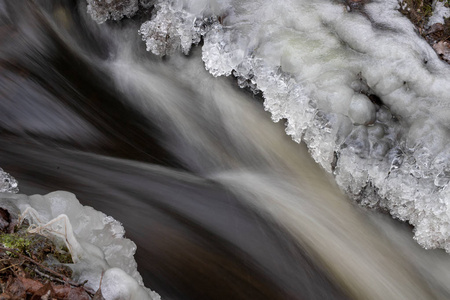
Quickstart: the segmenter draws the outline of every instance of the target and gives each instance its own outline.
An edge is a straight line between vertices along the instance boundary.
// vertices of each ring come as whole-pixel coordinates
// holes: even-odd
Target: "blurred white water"
[[[426,264],[424,273],[416,271],[415,260],[409,261],[409,254],[403,254],[390,244],[389,237],[382,237],[376,228],[378,219],[373,224],[342,195],[325,174],[310,160],[305,149],[288,142],[254,105],[245,101],[245,97],[231,88],[227,79],[209,77],[199,59],[200,52],[194,51],[188,61],[176,55],[166,61],[162,73],[156,74],[150,71],[155,67],[152,62],[136,64],[134,56],[126,52],[119,55],[120,59],[109,67],[119,89],[129,95],[135,105],[150,118],[159,118],[163,127],[169,132],[177,133],[180,140],[179,149],[173,150],[190,165],[197,169],[209,179],[220,183],[265,217],[274,220],[286,230],[318,261],[323,265],[354,299],[422,299],[447,297],[447,291],[432,292],[422,282],[421,276],[433,268],[431,264]],[[186,98],[185,92],[174,88],[165,78],[180,80],[187,89],[196,89],[198,97]],[[450,257],[429,253],[431,261],[446,264]],[[425,251],[414,248],[409,251],[423,255]],[[441,282],[433,282],[432,286],[441,286]],[[408,231],[400,230],[403,237]]]
[[[9,21],[19,27],[9,46],[0,49],[0,57],[29,71],[0,72],[0,84],[12,87],[6,96],[0,120],[0,164],[20,180],[23,192],[45,194],[49,188],[74,191],[80,200],[122,221],[129,236],[138,246],[136,258],[148,286],[170,299],[449,299],[449,256],[440,249],[425,251],[412,241],[410,227],[357,207],[342,194],[329,176],[311,158],[305,146],[291,141],[249,92],[237,88],[234,80],[212,75],[236,74],[239,85],[262,92],[274,120],[288,119],[288,132],[298,141],[306,141],[315,159],[335,176],[348,193],[370,206],[393,207],[398,199],[379,199],[385,192],[376,186],[377,171],[387,170],[396,192],[411,192],[410,182],[398,183],[408,164],[404,157],[406,141],[424,138],[410,129],[416,120],[436,112],[423,109],[432,100],[426,96],[403,98],[405,110],[399,108],[383,92],[396,87],[403,76],[409,77],[408,90],[414,95],[421,94],[419,80],[446,84],[446,68],[413,33],[411,24],[393,10],[395,2],[372,1],[361,7],[344,5],[344,1],[288,1],[277,3],[262,1],[138,1],[140,10],[131,20],[115,21],[136,8],[136,2],[103,1],[100,23],[107,18],[114,20],[97,25],[84,15],[88,9],[83,1],[77,6],[49,1],[48,7],[30,6],[40,19],[34,21],[32,13],[22,20],[23,7],[17,6]],[[445,92],[430,84],[430,96],[446,104]],[[390,21],[384,22],[372,11],[385,4]],[[146,52],[141,37],[146,39],[148,49],[167,56],[163,59]],[[421,220],[446,221],[427,212]],[[18,92],[18,86],[36,97],[31,101]],[[419,178],[420,187],[419,192],[426,191],[426,179]],[[203,38],[203,48],[190,46]],[[407,218],[417,211],[415,207],[405,212]],[[14,2],[5,4],[13,12]],[[433,230],[428,236],[434,239],[437,231]],[[443,130],[435,132],[444,140]]]
[[[152,19],[142,25],[140,32],[147,45],[147,49],[158,55],[171,54],[178,48],[187,54],[191,43],[198,43],[203,36],[202,57],[206,68],[213,76],[234,75],[241,86],[263,92],[265,110],[271,111],[273,121],[286,120],[286,131],[296,142],[305,141],[314,159],[329,172],[333,173],[340,187],[356,200],[369,207],[387,209],[392,216],[415,226],[415,239],[425,248],[443,248],[450,252],[450,220],[449,207],[450,195],[447,187],[450,180],[449,112],[450,104],[450,68],[416,32],[409,20],[398,12],[399,4],[397,0],[351,1],[247,1],[163,1],[157,1]]]

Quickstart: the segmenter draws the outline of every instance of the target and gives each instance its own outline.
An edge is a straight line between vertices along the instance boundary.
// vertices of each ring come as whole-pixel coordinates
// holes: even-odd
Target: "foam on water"
[[[396,218],[410,222],[415,228],[415,239],[425,248],[443,248],[450,252],[449,234],[450,218],[449,206],[450,156],[449,132],[450,126],[450,69],[424,40],[420,38],[412,24],[398,12],[399,2],[395,0],[379,0],[355,2],[319,0],[315,1],[230,1],[205,5],[204,1],[161,1],[157,5],[151,20],[143,24],[140,33],[147,44],[147,49],[158,55],[171,53],[166,49],[180,48],[186,54],[189,50],[189,42],[198,43],[200,34],[203,38],[202,54],[206,69],[214,76],[235,75],[240,86],[263,92],[266,110],[271,111],[274,122],[286,118],[286,131],[296,141],[305,141],[316,161],[328,171],[333,173],[339,185],[352,197],[367,206],[386,209]]]

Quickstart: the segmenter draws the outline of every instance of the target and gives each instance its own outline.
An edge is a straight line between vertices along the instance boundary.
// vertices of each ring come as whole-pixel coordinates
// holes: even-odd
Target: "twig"
[[[104,276],[104,271],[102,271],[99,285],[99,290],[101,288],[103,276]]]
[[[58,277],[62,278],[63,282],[75,287],[83,287],[85,291],[89,294],[93,294],[94,293],[84,286],[85,285],[87,281],[84,282],[80,284],[72,281],[70,279],[63,275],[59,273],[44,266],[40,263],[29,257],[19,252],[18,250],[9,248],[3,247],[0,246],[0,250],[9,251],[32,263],[44,270]]]
[[[56,281],[60,283],[65,283],[63,284],[68,283],[63,280],[53,277],[38,270],[38,268],[33,268],[34,271],[41,276],[45,277],[53,281]]]
[[[10,251],[24,259],[25,259],[31,262],[50,273],[52,273],[52,274],[62,278],[65,281],[70,284],[70,279],[69,279],[63,275],[56,272],[44,266],[38,262],[29,257],[25,255],[24,255],[17,250],[15,249],[3,247],[0,246],[0,250]],[[76,283],[74,283],[70,285],[78,286],[80,286]]]
[[[15,267],[13,266],[18,266],[18,264],[14,264],[16,265],[11,265],[0,270],[0,272],[1,272],[10,268]]]

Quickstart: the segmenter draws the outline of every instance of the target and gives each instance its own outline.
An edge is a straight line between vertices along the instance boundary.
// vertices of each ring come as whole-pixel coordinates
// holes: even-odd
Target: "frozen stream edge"
[[[158,55],[165,55],[179,49],[188,54],[191,45],[203,40],[202,51],[206,69],[214,76],[235,75],[240,86],[263,92],[265,109],[271,112],[274,122],[286,119],[286,131],[296,142],[305,141],[314,159],[329,172],[333,173],[340,187],[355,200],[368,207],[388,210],[393,217],[414,225],[416,241],[425,248],[442,248],[450,253],[450,220],[448,184],[450,180],[450,121],[450,69],[417,33],[411,22],[398,12],[399,4],[397,0],[373,0],[361,7],[350,7],[342,3],[327,1],[289,1],[264,5],[259,1],[226,1],[221,3],[201,1],[161,1],[155,5],[156,11],[151,20],[142,24],[140,32],[148,50]]]
[[[10,211],[17,211],[22,214],[31,209],[42,223],[36,223],[35,218],[26,217],[34,224],[40,226],[63,215],[67,216],[70,223],[62,226],[60,222],[51,225],[51,230],[60,231],[64,226],[70,230],[67,234],[76,245],[72,253],[75,263],[69,265],[73,271],[74,280],[81,283],[87,280],[85,286],[97,292],[101,281],[102,296],[107,300],[121,299],[140,300],[161,300],[160,296],[144,286],[141,275],[137,272],[137,264],[133,257],[137,247],[131,240],[124,238],[125,231],[121,223],[111,217],[88,206],[82,206],[73,193],[61,191],[52,192],[46,195],[36,195],[28,196],[18,193],[18,183],[12,176],[0,169],[0,193],[0,206],[6,208]]]

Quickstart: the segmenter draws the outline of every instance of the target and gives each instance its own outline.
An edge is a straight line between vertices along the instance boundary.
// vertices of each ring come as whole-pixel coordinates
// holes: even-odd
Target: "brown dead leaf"
[[[436,23],[432,25],[425,33],[426,35],[431,34],[439,32],[444,31],[444,25],[440,23]]]
[[[435,48],[436,53],[440,55],[445,61],[450,62],[450,44],[449,42],[441,41],[433,45],[434,50]]]
[[[33,294],[43,287],[43,284],[37,280],[21,277],[17,277],[16,280],[20,282],[25,289],[25,291],[31,293],[29,294]]]
[[[7,293],[3,293],[1,294],[0,295],[0,300],[8,300],[12,299],[11,295]]]
[[[68,293],[67,300],[88,300],[92,299],[90,297],[85,290],[81,287],[76,287],[78,288],[74,288],[70,289],[70,292]]]
[[[59,299],[59,298],[66,299],[67,299],[68,296],[72,288],[70,285],[54,285],[53,287],[55,292],[55,296]]]
[[[9,226],[11,221],[11,217],[9,211],[3,208],[0,208],[0,231],[5,232],[6,232]]]
[[[32,300],[42,300],[43,298],[46,299],[51,299],[55,296],[55,292],[51,283],[49,282],[48,282],[44,285],[34,293],[31,299]]]
[[[9,295],[14,299],[25,299],[26,295],[26,289],[25,287],[19,279],[10,277],[8,280],[6,289]]]
[[[102,294],[101,289],[100,287],[94,295],[92,299],[93,300],[105,300],[105,299]]]

